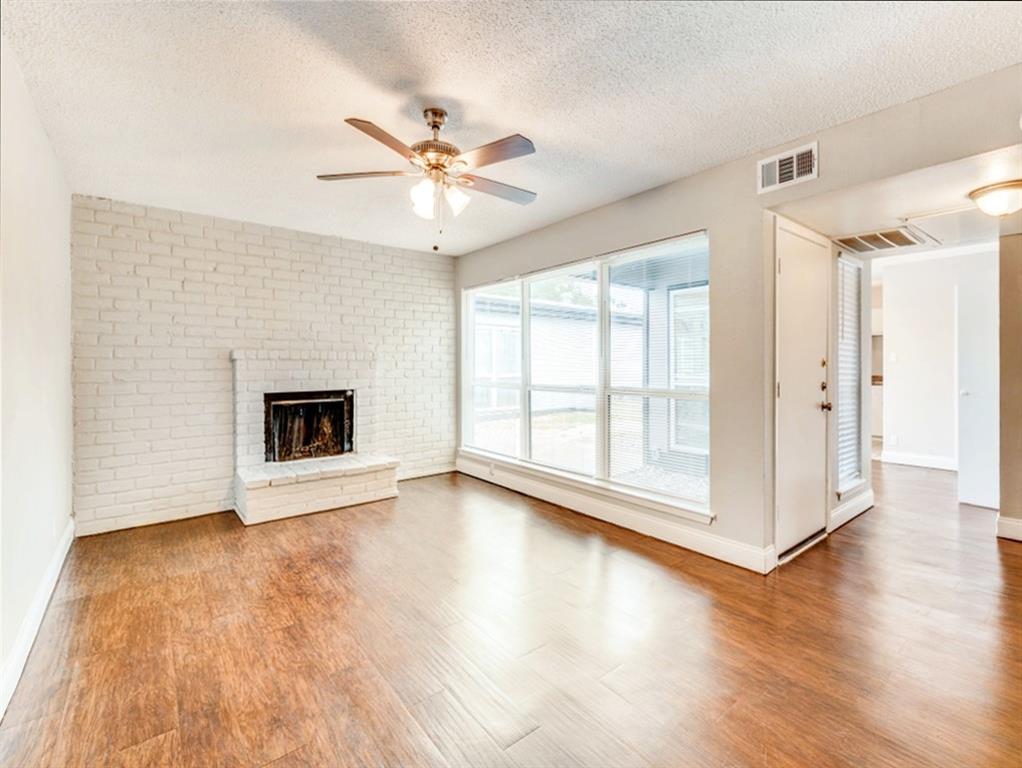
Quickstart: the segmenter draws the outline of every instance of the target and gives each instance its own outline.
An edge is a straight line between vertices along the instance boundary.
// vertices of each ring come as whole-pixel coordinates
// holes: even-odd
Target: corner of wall
[[[1002,219],[999,245],[1000,381],[1000,511],[997,534],[1006,538],[1017,538],[1016,534],[1022,531],[1022,346],[1019,342],[1022,334],[1022,211]]]
[[[0,169],[0,248],[3,254],[0,289],[0,542],[0,703],[5,708],[23,668],[73,535],[72,499],[71,288],[70,254],[71,196],[62,167],[44,127],[8,40],[0,36],[0,89],[2,97],[0,148],[4,160]]]

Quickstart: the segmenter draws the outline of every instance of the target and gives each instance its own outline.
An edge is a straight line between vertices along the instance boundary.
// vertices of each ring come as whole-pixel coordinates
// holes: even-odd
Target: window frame
[[[549,471],[552,477],[571,476],[601,487],[618,488],[623,492],[633,492],[643,497],[658,497],[680,510],[698,510],[700,514],[708,514],[711,493],[708,472],[706,499],[694,499],[624,482],[610,478],[609,405],[613,396],[667,398],[670,423],[669,450],[674,451],[674,401],[691,399],[711,402],[710,373],[707,369],[707,383],[697,392],[673,387],[673,354],[668,348],[668,387],[650,387],[645,371],[643,376],[644,386],[612,386],[610,373],[611,351],[610,268],[632,261],[652,258],[647,252],[651,247],[698,237],[709,239],[707,230],[698,230],[491,283],[462,288],[463,335],[461,369],[462,393],[460,404],[462,431],[459,442],[460,449],[485,454],[492,452],[465,443],[466,425],[471,423],[471,399],[476,382],[472,380],[474,331],[471,304],[472,293],[503,282],[518,282],[521,311],[521,368],[519,381],[504,388],[519,389],[519,451],[517,456],[492,453],[540,472]],[[531,328],[530,287],[534,283],[564,274],[575,274],[590,268],[596,271],[597,287],[597,366],[595,386],[534,385],[531,380]],[[595,403],[595,460],[593,475],[534,460],[532,454],[531,396],[532,392],[559,392],[592,396]],[[705,289],[709,300],[711,282],[707,279],[687,284],[667,286],[667,292],[694,288]],[[685,445],[679,452],[706,455],[709,469],[709,452]],[[649,347],[648,301],[644,311],[647,318],[643,328]],[[673,330],[669,311],[667,338],[671,345]],[[504,386],[484,382],[481,386]]]

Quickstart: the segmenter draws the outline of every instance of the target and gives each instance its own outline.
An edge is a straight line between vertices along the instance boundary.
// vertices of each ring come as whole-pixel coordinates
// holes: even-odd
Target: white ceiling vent
[[[844,249],[857,253],[872,253],[919,246],[931,247],[937,245],[941,245],[939,241],[916,227],[903,226],[895,228],[844,237],[836,238],[835,242]]]
[[[759,161],[757,167],[757,190],[760,194],[801,182],[817,178],[819,157],[818,152],[818,141]]]

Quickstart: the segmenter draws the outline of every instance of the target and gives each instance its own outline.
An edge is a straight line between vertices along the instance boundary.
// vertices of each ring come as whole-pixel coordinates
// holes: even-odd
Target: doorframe
[[[779,440],[780,428],[779,375],[781,340],[779,335],[781,303],[779,299],[782,275],[777,239],[778,228],[783,225],[794,235],[808,239],[826,241],[830,257],[828,272],[826,327],[827,368],[826,372],[827,394],[831,394],[834,386],[832,361],[835,344],[833,314],[835,310],[834,294],[835,288],[834,272],[836,268],[835,247],[829,237],[771,211],[772,224],[771,237],[773,269],[773,348],[773,460],[772,464],[773,504],[773,532],[772,543],[779,565],[789,561],[826,538],[830,531],[830,500],[833,490],[832,411],[827,414],[825,425],[825,437],[826,453],[824,460],[825,488],[821,503],[823,525],[821,534],[807,542],[782,559],[778,541],[780,526],[778,500]]]

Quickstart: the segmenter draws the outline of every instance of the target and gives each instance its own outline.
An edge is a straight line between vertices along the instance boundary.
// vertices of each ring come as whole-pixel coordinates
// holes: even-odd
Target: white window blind
[[[709,504],[709,238],[702,232],[539,273],[520,280],[468,290],[465,301],[462,417],[464,445],[628,487],[647,490],[704,505]]]
[[[859,482],[862,477],[861,415],[862,411],[861,357],[862,275],[861,264],[843,255],[838,261],[838,295],[837,382],[837,491],[843,491]]]
[[[706,504],[709,498],[709,327],[708,238],[704,233],[635,249],[610,260],[607,271],[610,294],[610,338],[607,443],[609,480]]]

